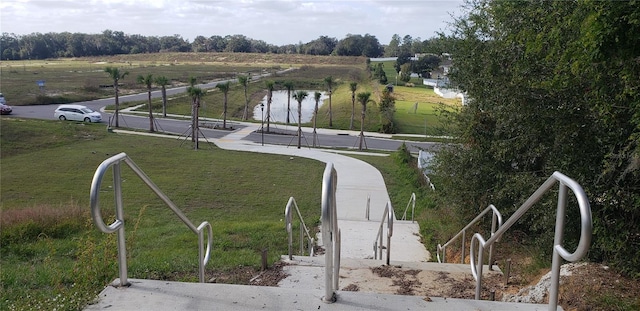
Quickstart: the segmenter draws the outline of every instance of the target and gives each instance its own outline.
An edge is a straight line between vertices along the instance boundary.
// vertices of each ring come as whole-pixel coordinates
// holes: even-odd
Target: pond
[[[275,91],[272,93],[271,114],[271,122],[278,122],[285,123],[287,114],[287,91]],[[306,123],[312,120],[315,103],[314,94],[316,90],[304,90],[309,94],[302,102],[302,123]],[[291,98],[290,105],[290,123],[297,124],[298,120],[298,102],[293,98]],[[261,120],[262,114],[260,103],[254,107],[253,114],[254,120]],[[323,101],[329,97],[325,92],[319,92],[322,94],[318,105],[319,109],[323,105]],[[267,96],[264,97],[261,102],[264,106],[264,115],[266,118],[267,100]],[[290,92],[292,96],[295,92]]]

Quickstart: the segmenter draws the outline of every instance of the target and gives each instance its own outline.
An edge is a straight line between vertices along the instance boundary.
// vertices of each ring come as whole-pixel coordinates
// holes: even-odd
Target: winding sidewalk
[[[389,198],[384,180],[380,172],[374,167],[363,161],[340,154],[335,151],[290,147],[275,145],[261,145],[242,139],[258,129],[260,125],[250,125],[227,135],[222,138],[213,140],[216,145],[222,149],[286,155],[309,158],[328,163],[333,163],[338,176],[336,198],[338,222],[342,232],[342,258],[371,258],[373,253],[372,247],[384,210]],[[395,250],[392,255],[393,260],[421,262],[429,260],[429,253],[421,242],[417,223],[404,222],[396,222],[392,239],[392,244]],[[370,198],[370,221],[365,218],[367,197]],[[343,153],[359,154],[357,152],[351,152],[347,151]],[[395,214],[399,214],[403,211],[397,210]],[[365,154],[371,156],[371,152]]]

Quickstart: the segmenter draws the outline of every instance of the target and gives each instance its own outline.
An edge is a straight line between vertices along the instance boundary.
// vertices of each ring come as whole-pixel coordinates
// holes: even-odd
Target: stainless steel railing
[[[383,214],[375,240],[373,244],[374,255],[374,259],[382,259],[382,250],[386,248],[386,264],[389,265],[390,261],[391,238],[393,234],[393,221],[395,218],[394,211],[391,202],[387,202]],[[385,218],[387,222],[387,244],[388,245],[384,246],[383,241],[383,230]]]
[[[416,200],[416,196],[413,192],[409,200],[405,209],[401,220],[407,220],[406,215],[407,217],[407,212],[410,205],[412,207],[411,212],[412,210],[411,218],[412,224],[414,221],[415,208]]]
[[[339,281],[340,259],[340,232],[337,221],[336,198],[337,174],[332,163],[327,163],[323,176],[322,191],[321,216],[322,226],[322,238],[325,249],[325,295],[322,300],[327,303],[332,303],[336,301],[336,295],[335,293],[338,289]]]
[[[502,224],[502,215],[494,205],[490,205],[479,214],[468,224],[461,230],[456,235],[443,245],[438,244],[436,254],[438,262],[442,263],[446,261],[446,248],[460,237],[461,239],[461,264],[464,264],[466,244],[466,232],[484,217],[488,212],[492,211],[492,221],[490,233],[492,237],[496,231]],[[492,270],[494,249],[492,244],[489,251],[489,258],[488,262],[489,266],[489,270]]]
[[[472,274],[476,281],[476,288],[475,299],[480,299],[484,249],[494,243],[536,203],[540,200],[545,193],[557,182],[559,186],[555,231],[553,247],[551,285],[549,289],[549,310],[556,310],[558,301],[558,291],[561,259],[573,262],[578,261],[586,255],[590,247],[592,234],[592,218],[590,204],[582,187],[576,182],[560,172],[554,172],[516,211],[486,242],[480,233],[474,234],[471,240],[470,257]],[[569,253],[563,245],[568,188],[572,190],[577,200],[581,221],[581,233],[578,245],[573,253]],[[476,244],[478,245],[476,258]]]
[[[123,162],[128,165],[141,180],[171,209],[186,226],[198,236],[199,254],[198,253],[199,265],[199,281],[204,283],[204,275],[205,267],[210,258],[210,252],[212,244],[212,226],[207,222],[202,222],[197,228],[176,206],[150,179],[124,152],[104,160],[97,168],[92,181],[90,193],[91,212],[94,223],[103,233],[112,233],[117,231],[117,238],[120,286],[129,286],[127,275],[127,267],[125,237],[124,214],[122,195],[121,166]],[[102,218],[99,203],[99,193],[102,180],[109,167],[113,167],[113,187],[115,199],[116,211],[115,221],[110,225],[106,225]],[[207,245],[205,251],[204,244],[204,239],[205,229],[207,234]]]
[[[365,214],[365,218],[366,220],[370,220],[370,195],[367,195],[366,207]]]
[[[290,197],[287,204],[285,208],[285,212],[286,228],[288,235],[288,255],[290,260],[294,259],[293,258],[293,254],[292,211],[294,207],[300,221],[300,249],[299,254],[304,256],[304,238],[306,234],[307,239],[309,252],[309,256],[314,256],[314,239],[311,235],[309,230],[306,225],[300,212],[294,197]]]

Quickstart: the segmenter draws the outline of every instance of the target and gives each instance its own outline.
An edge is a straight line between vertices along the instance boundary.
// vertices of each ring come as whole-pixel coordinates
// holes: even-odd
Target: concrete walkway
[[[223,149],[285,155],[309,158],[327,163],[332,162],[338,176],[336,198],[338,220],[342,233],[342,258],[372,258],[373,252],[372,246],[389,197],[382,175],[376,168],[365,162],[333,151],[272,145],[261,145],[242,139],[258,129],[259,125],[248,124],[247,126],[220,139],[215,139],[214,144]],[[403,227],[399,225],[392,238],[392,244],[395,242],[402,246],[397,253],[401,257],[394,260],[413,261],[428,261],[430,255],[419,239],[419,228],[417,224],[406,223]],[[366,207],[368,196],[370,200],[370,221],[366,220]],[[323,129],[326,133],[332,130]],[[361,154],[372,155],[370,152]]]

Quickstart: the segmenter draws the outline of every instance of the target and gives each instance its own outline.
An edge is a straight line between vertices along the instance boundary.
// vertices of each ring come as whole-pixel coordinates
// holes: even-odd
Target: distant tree
[[[401,64],[400,75],[400,80],[404,82],[409,82],[411,78],[411,63],[406,63],[402,65]]]
[[[359,137],[359,150],[363,150],[364,134],[364,127],[366,112],[366,105],[371,102],[370,98],[371,94],[370,92],[362,92],[357,94],[357,99],[359,103],[360,103],[362,107],[361,118],[361,129]]]
[[[352,130],[353,130],[354,117],[355,111],[356,92],[357,88],[357,82],[351,82],[350,85],[351,94],[352,104],[352,108],[350,121],[350,125],[349,129]]]
[[[161,87],[162,99],[162,111],[163,117],[166,117],[167,101],[167,99],[166,86],[170,84],[170,83],[169,79],[165,76],[159,76],[155,78],[155,84],[160,86]]]
[[[227,43],[226,45],[225,52],[248,53],[252,52],[252,48],[250,40],[246,36],[242,35],[235,35],[231,36],[226,36],[225,39]]]
[[[137,78],[137,82],[146,86],[147,89],[148,99],[147,103],[149,111],[149,130],[150,132],[154,132],[154,123],[152,110],[151,91],[154,80],[152,74],[145,75],[147,76],[139,75]]]
[[[301,119],[302,101],[308,96],[308,92],[307,92],[303,90],[298,90],[293,94],[293,98],[298,102],[298,139],[297,148],[300,149],[301,147],[301,138],[302,134],[301,127]]]
[[[330,38],[326,36],[322,36],[317,39],[309,42],[303,45],[303,54],[320,55],[330,55],[333,51],[336,46],[338,41],[334,38]]]
[[[395,132],[395,126],[393,121],[393,117],[395,112],[395,98],[390,91],[386,88],[384,88],[380,100],[378,107],[381,114],[380,119],[381,117],[380,124],[381,132],[390,134]]]
[[[119,127],[119,81],[128,75],[130,73],[127,71],[122,72],[116,67],[106,67],[104,71],[107,73],[112,80],[115,93],[115,110],[114,114],[115,122],[115,128]]]
[[[327,87],[329,95],[329,108],[328,112],[329,116],[329,125],[330,129],[333,125],[332,120],[332,89],[333,87],[335,82],[332,76],[327,76],[329,77],[325,77],[324,81]]]
[[[441,60],[439,56],[433,55],[428,55],[421,57],[416,61],[412,62],[412,71],[419,74],[423,77],[427,77],[427,74],[432,71],[439,66]]]
[[[275,83],[271,80],[267,80],[266,79],[265,84],[267,91],[267,112],[266,116],[267,124],[267,132],[270,132],[270,117],[272,98]]]
[[[398,56],[399,51],[399,47],[401,39],[399,35],[395,33],[392,37],[391,41],[389,43],[385,48],[384,56],[387,57],[394,57]]]
[[[292,92],[294,88],[294,84],[293,81],[288,80],[283,83],[283,85],[287,91],[287,111],[286,124],[289,124],[290,122],[290,114],[291,114],[290,110],[290,106],[291,92]]]
[[[222,91],[224,96],[223,105],[223,129],[226,129],[227,112],[227,108],[228,92],[230,88],[230,83],[228,80],[227,82],[221,83],[216,84],[216,87]]]
[[[227,40],[223,37],[218,35],[214,35],[209,38],[209,40],[211,47],[210,51],[221,52],[225,51],[227,44]]]
[[[245,102],[244,111],[243,115],[242,120],[245,121],[248,119],[248,114],[249,102],[247,94],[247,90],[250,77],[247,75],[240,75],[239,74],[238,79],[239,84],[243,86],[244,92]]]
[[[410,52],[402,50],[398,56],[394,65],[395,67],[396,72],[400,72],[401,70],[401,66],[406,63],[409,63],[410,65],[412,56],[410,53]]]

